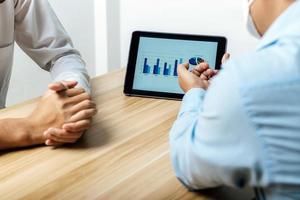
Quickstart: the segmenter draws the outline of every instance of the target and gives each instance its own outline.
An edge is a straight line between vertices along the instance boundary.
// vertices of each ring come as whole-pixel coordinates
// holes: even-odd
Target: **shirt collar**
[[[258,50],[265,48],[265,47],[270,45],[279,40],[280,38],[285,37],[300,37],[300,0],[297,0],[280,16],[279,16],[266,33],[258,47]]]

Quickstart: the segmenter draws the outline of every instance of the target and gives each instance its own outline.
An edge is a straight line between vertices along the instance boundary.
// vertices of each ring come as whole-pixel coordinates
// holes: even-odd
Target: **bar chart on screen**
[[[135,66],[135,72],[134,76],[133,89],[144,91],[151,91],[169,93],[183,94],[184,93],[178,83],[179,74],[177,72],[181,64],[188,64],[183,66],[188,68],[191,72],[195,67],[203,62],[207,62],[214,69],[216,61],[217,43],[213,43],[198,41],[177,40],[177,39],[154,38],[142,37],[139,41],[139,46]]]
[[[172,59],[166,59],[158,58],[154,58],[152,59],[152,63],[155,62],[155,64],[151,65],[148,57],[146,57],[144,58],[143,67],[143,73],[146,74],[160,75],[169,76],[173,76],[177,77],[178,76],[177,71],[178,65],[183,63],[183,58],[175,59],[173,61],[169,61]]]
[[[197,65],[203,62],[205,62],[205,58],[204,60],[202,55],[202,57],[197,56],[189,59],[185,59],[181,58],[177,59],[178,58],[163,58],[165,59],[159,58],[152,58],[151,60],[153,64],[151,65],[148,57],[145,57],[143,61],[143,74],[161,75],[166,76],[172,76],[177,77],[178,75],[177,71],[178,65],[183,64],[183,61],[187,61],[189,64],[190,70],[194,68]]]

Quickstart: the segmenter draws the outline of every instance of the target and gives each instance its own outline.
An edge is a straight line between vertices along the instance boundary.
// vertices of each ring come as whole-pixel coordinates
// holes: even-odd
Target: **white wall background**
[[[219,35],[226,36],[229,40],[229,45],[228,50],[233,56],[237,56],[255,47],[257,41],[250,37],[246,31],[246,26],[243,21],[243,2],[246,0],[228,0],[224,1],[216,0],[121,0],[121,58],[122,64],[124,67],[127,61],[128,50],[130,42],[131,32],[135,30],[143,30],[171,32],[211,35]]]
[[[49,0],[60,19],[71,36],[75,45],[81,52],[87,63],[88,70],[92,77],[105,73],[120,66],[126,66],[131,33],[136,30],[172,32],[195,34],[216,35],[226,36],[229,40],[229,44],[228,51],[234,56],[238,56],[255,47],[257,41],[250,37],[246,31],[243,21],[243,14],[242,9],[244,0],[228,0],[224,1],[216,0]],[[41,70],[17,48],[15,55],[15,63],[8,98],[8,106],[41,95],[47,87],[47,84],[51,81],[49,75]]]

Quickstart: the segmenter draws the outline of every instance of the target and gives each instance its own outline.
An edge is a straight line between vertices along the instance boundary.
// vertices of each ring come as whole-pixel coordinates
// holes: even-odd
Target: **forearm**
[[[191,190],[198,188],[195,184],[193,180],[194,174],[194,169],[193,165],[197,164],[191,161],[192,153],[189,148],[194,145],[194,140],[195,136],[198,132],[197,127],[199,118],[201,113],[203,101],[205,95],[205,91],[198,89],[193,89],[186,94],[183,100],[179,115],[172,128],[170,134],[170,140],[171,154],[173,166],[177,177],[185,186]]]
[[[0,150],[11,148],[15,148],[25,146],[29,146],[31,142],[31,139],[29,134],[30,128],[30,126],[27,119],[25,118],[19,118],[17,119],[6,119],[0,120]]]
[[[192,191],[197,190],[216,187],[222,185],[218,172],[219,171],[218,166],[210,163],[215,157],[207,158],[206,155],[210,149],[200,143],[203,142],[199,140],[200,131],[208,131],[198,129],[201,124],[199,120],[199,114],[195,113],[187,113],[176,121],[172,129],[171,134],[170,146],[171,148],[171,156],[174,170],[177,177],[188,189]]]

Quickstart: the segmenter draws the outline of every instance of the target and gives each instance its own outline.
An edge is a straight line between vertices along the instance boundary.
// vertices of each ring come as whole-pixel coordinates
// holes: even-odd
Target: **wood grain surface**
[[[93,126],[77,144],[56,148],[42,146],[38,147],[11,151],[0,152],[0,199],[51,199],[66,200],[87,199],[124,200],[147,199],[151,200],[162,199],[185,199],[189,200],[196,199],[202,200],[211,199],[250,199],[251,190],[239,191],[228,188],[219,188],[195,193],[189,192],[178,182],[173,173],[169,157],[168,133],[176,117],[180,105],[178,101],[159,100],[124,96],[122,92],[123,88],[124,70],[119,70],[112,73],[96,78],[92,81],[93,89],[93,98],[96,102],[99,112],[93,122]],[[33,110],[38,99],[35,99],[0,111],[0,118],[25,116]]]

